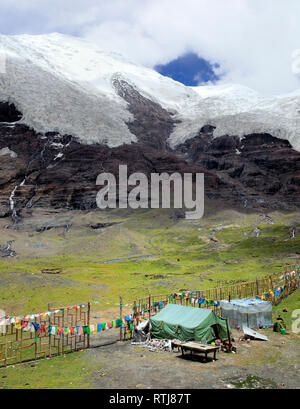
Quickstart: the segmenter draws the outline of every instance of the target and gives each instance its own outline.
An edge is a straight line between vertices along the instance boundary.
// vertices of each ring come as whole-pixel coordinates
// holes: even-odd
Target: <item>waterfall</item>
[[[9,200],[10,204],[10,208],[12,212],[12,217],[13,221],[17,221],[17,212],[15,208],[15,200],[14,200],[16,192],[20,186],[21,187],[24,186],[25,182],[26,182],[26,178],[24,178],[24,180],[19,184],[15,186],[11,193]]]

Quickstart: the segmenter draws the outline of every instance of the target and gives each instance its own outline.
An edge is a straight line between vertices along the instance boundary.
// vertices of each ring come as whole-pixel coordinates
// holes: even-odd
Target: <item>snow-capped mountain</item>
[[[133,64],[119,55],[104,53],[95,46],[79,38],[58,34],[35,36],[26,35],[16,36],[0,36],[0,48],[6,59],[6,73],[0,76],[0,100],[13,102],[23,115],[21,122],[33,127],[37,132],[55,132],[76,136],[84,143],[106,143],[110,148],[137,141],[137,137],[127,124],[134,121],[135,117],[128,107],[128,102],[119,94],[116,81],[124,81],[145,98],[157,104],[170,113],[175,124],[167,138],[169,146],[173,148],[195,136],[204,125],[209,124],[215,127],[214,136],[237,135],[241,138],[245,135],[255,133],[268,133],[276,137],[288,140],[296,150],[300,150],[300,93],[272,98],[265,98],[247,87],[234,85],[187,87],[150,69]]]
[[[246,87],[232,84],[215,86],[187,87],[150,69],[138,66],[118,55],[104,53],[95,46],[81,39],[58,34],[37,36],[0,36],[0,217],[11,217],[16,222],[35,207],[67,209],[96,209],[96,177],[103,171],[118,174],[119,164],[127,164],[130,173],[138,171],[145,174],[167,172],[205,173],[205,195],[212,199],[220,199],[229,204],[255,209],[300,208],[300,97],[300,92],[268,99]]]

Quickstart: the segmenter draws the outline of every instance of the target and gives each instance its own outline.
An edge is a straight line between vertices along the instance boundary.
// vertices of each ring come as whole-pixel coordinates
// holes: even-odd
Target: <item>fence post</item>
[[[8,326],[6,326],[5,329],[5,342],[4,357],[4,365],[6,368],[7,364],[7,354],[8,338]]]
[[[62,344],[62,354],[64,354],[65,338],[64,330],[63,329]],[[63,308],[62,317],[62,326],[64,329],[65,323],[65,311]]]
[[[122,302],[122,298],[120,295],[120,319],[122,319],[122,306],[123,308]],[[121,325],[120,328],[120,341],[122,341],[122,329],[123,325]]]
[[[273,291],[273,284],[272,275],[270,275],[269,278],[270,278],[271,288]]]
[[[149,321],[151,317],[151,296],[149,293],[149,306],[148,310],[149,314]]]
[[[90,302],[88,302],[88,309],[87,320],[87,324],[90,328]],[[88,334],[87,338],[88,348],[90,348],[90,334]]]
[[[52,339],[51,337],[51,333],[49,333],[48,347],[49,351],[47,352],[49,352],[49,356],[50,358],[52,357],[51,346]],[[48,319],[48,323],[50,327],[51,325],[51,314],[49,314]],[[49,312],[51,308],[51,303],[48,303],[47,306]]]
[[[226,319],[226,323],[227,335],[229,343],[229,347],[231,351],[232,343],[231,345],[231,340],[229,328],[229,321],[227,317]]]

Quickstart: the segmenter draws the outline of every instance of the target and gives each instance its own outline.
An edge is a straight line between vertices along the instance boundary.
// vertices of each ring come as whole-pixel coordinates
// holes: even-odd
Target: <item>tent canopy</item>
[[[156,315],[150,319],[152,328],[151,330],[151,334],[154,338],[163,339],[177,339],[183,341],[188,341],[192,340],[201,341],[204,337],[208,343],[218,338],[222,340],[228,340],[226,320],[220,317],[213,311],[208,309],[202,308],[189,307],[173,304],[169,304]],[[230,336],[232,335],[229,327]]]

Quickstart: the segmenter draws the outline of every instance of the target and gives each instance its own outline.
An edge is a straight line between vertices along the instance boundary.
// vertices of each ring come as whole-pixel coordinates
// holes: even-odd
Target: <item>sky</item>
[[[132,61],[150,67],[155,67],[162,73],[190,85],[209,83],[239,83],[254,89],[265,95],[288,93],[300,88],[300,0],[84,0],[0,0],[0,34],[39,34],[57,32],[83,37],[100,46],[105,51],[119,52]]]
[[[209,84],[214,85],[221,77],[215,73],[215,69],[220,66],[217,64],[213,65],[208,61],[198,56],[197,54],[191,52],[183,55],[173,60],[166,64],[154,66],[154,69],[163,75],[170,77],[177,81],[189,86],[207,85]]]

